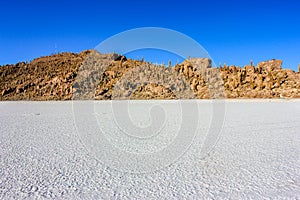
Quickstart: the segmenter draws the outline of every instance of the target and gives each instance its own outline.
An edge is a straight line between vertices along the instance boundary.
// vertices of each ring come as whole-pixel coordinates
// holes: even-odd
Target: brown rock
[[[256,67],[250,65],[243,68],[235,66],[224,66],[224,68],[212,68],[210,59],[206,58],[193,58],[186,60],[181,64],[177,64],[174,68],[159,66],[140,61],[128,59],[123,56],[112,54],[100,54],[93,50],[89,50],[79,54],[69,53],[65,53],[48,56],[35,59],[30,63],[18,63],[15,65],[8,65],[0,67],[0,82],[1,100],[69,100],[77,96],[82,97],[82,99],[110,99],[114,98],[157,99],[192,98],[219,98],[222,91],[227,98],[280,98],[280,96],[287,98],[300,98],[300,73],[292,70],[281,69],[282,60],[272,60],[259,63]],[[117,89],[117,94],[112,93]],[[188,92],[192,91],[192,95]]]
[[[266,61],[258,63],[257,68],[261,68],[262,70],[269,71],[276,70],[274,69],[280,70],[282,65],[282,60],[277,60],[273,59],[273,60]]]

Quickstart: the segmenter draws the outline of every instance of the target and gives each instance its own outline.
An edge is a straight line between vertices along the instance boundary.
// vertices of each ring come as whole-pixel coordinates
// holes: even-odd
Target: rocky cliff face
[[[224,82],[224,86],[226,90],[226,97],[231,98],[237,98],[241,97],[248,98],[300,98],[300,74],[298,71],[297,73],[291,70],[285,69],[281,69],[282,60],[271,60],[269,61],[259,63],[256,67],[252,66],[246,66],[242,68],[232,66],[220,68],[220,72]]]
[[[256,66],[246,66],[242,67],[232,66],[223,66],[219,68],[212,68],[210,59],[204,58],[193,58],[186,60],[182,63],[171,67],[158,66],[151,63],[128,59],[126,57],[115,54],[100,54],[93,50],[82,52],[78,54],[70,53],[64,53],[38,58],[29,63],[19,63],[12,65],[0,66],[0,100],[60,100],[83,99],[96,99],[100,100],[119,99],[185,99],[196,98],[200,99],[215,98],[300,98],[300,73],[290,70],[281,68],[282,60],[272,60],[260,63]]]

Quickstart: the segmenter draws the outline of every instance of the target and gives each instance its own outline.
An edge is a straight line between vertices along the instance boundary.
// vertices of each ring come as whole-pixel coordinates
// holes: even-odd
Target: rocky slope
[[[192,58],[185,61],[172,67],[159,66],[154,64],[137,60],[132,60],[116,54],[101,54],[93,50],[88,50],[78,54],[72,53],[64,53],[38,58],[29,63],[20,62],[14,65],[10,65],[0,66],[0,100],[50,100],[95,99],[101,100],[118,99],[185,99],[196,98],[200,99],[215,98],[300,98],[300,73],[290,70],[281,68],[282,60],[272,60],[260,63],[256,66],[246,66],[242,67],[232,66],[221,66],[218,68],[212,68],[210,59],[204,58]]]

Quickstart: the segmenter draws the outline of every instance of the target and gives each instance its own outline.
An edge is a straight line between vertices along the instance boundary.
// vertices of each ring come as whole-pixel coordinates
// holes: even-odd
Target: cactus
[[[173,66],[171,64],[171,60],[169,60],[168,63],[168,67],[169,67]]]
[[[124,57],[122,57],[119,63],[119,68],[122,68],[122,64],[123,64]]]

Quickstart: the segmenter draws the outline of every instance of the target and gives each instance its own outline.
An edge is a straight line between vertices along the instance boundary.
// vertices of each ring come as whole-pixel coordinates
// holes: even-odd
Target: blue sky
[[[277,1],[265,0],[257,0],[245,1],[229,0],[225,1],[209,0],[203,1],[199,0],[171,1],[154,0],[148,1],[64,1],[53,0],[13,1],[0,1],[0,11],[0,64],[15,63],[19,61],[29,61],[36,57],[49,54],[68,51],[75,52],[93,48],[109,37],[126,30],[142,27],[162,27],[175,30],[185,34],[200,43],[208,52],[216,64],[222,63],[240,65],[248,64],[251,59],[255,63],[274,58],[284,60],[283,67],[297,70],[300,62],[300,1],[294,0]],[[164,59],[168,60],[169,55],[165,54]]]

